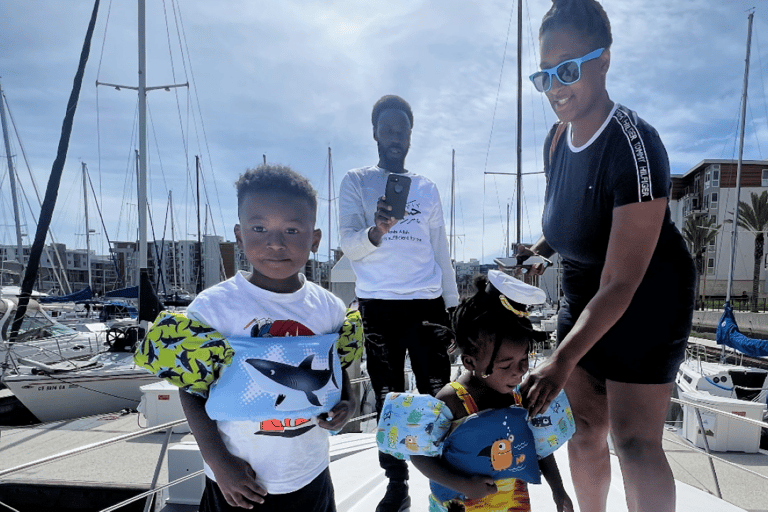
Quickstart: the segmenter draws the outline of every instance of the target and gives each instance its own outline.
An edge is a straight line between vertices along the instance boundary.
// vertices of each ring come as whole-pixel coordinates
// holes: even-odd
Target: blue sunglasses
[[[536,89],[540,92],[546,92],[550,90],[552,83],[552,77],[556,76],[563,85],[570,85],[575,83],[581,78],[581,64],[588,61],[596,59],[601,56],[606,48],[600,48],[587,54],[583,57],[564,61],[552,68],[542,70],[533,74],[529,77]]]

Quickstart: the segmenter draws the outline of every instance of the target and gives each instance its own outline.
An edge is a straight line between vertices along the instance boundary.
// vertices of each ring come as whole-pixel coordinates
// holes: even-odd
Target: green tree
[[[705,257],[708,247],[715,239],[722,225],[714,225],[715,218],[703,213],[698,213],[687,217],[683,230],[683,236],[689,246],[691,252],[694,257],[696,269],[699,276],[703,276],[704,280],[704,290],[706,290],[706,280]],[[700,280],[697,278],[696,287],[696,297],[699,298]]]
[[[739,201],[737,222],[738,226],[754,233],[755,237],[754,250],[753,282],[752,297],[752,312],[758,312],[757,304],[759,294],[760,268],[764,252],[765,241],[765,237],[764,233],[768,227],[768,191],[764,191],[759,195],[756,193],[751,193],[751,205],[743,201]]]

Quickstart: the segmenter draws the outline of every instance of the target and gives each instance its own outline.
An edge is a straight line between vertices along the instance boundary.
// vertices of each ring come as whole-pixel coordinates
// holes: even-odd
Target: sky
[[[232,240],[237,217],[234,184],[240,173],[264,161],[288,165],[308,177],[319,193],[318,225],[324,232],[318,259],[328,260],[329,246],[338,247],[336,194],[345,171],[378,162],[370,118],[371,106],[384,94],[399,94],[413,106],[415,124],[405,168],[434,180],[441,194],[448,232],[450,228],[452,155],[455,150],[455,202],[454,253],[456,260],[489,262],[507,252],[507,209],[510,204],[509,239],[516,241],[516,191],[517,3],[511,0],[390,0],[352,1],[147,0],[147,86],[191,85],[148,93],[150,239],[195,239],[198,232],[196,197],[199,182],[201,210],[200,231]],[[632,109],[659,131],[668,151],[672,174],[683,174],[705,159],[737,158],[738,121],[744,73],[749,9],[755,7],[751,55],[744,160],[768,159],[768,3],[764,0],[638,0],[603,0],[614,34],[607,88],[611,99]],[[97,84],[138,85],[137,4],[128,0],[102,0],[51,227],[53,239],[74,249],[87,247],[82,167],[88,170],[90,246],[99,254],[107,253],[107,240],[137,240],[136,162],[137,92]],[[0,81],[11,116],[11,154],[19,177],[24,243],[32,243],[39,208],[32,181],[44,193],[59,142],[61,127],[93,4],[85,0],[7,0],[0,2]],[[531,243],[540,235],[543,194],[542,145],[548,129],[556,119],[544,96],[535,91],[526,76],[538,69],[538,27],[550,1],[523,1],[522,50],[522,193],[521,242]],[[15,245],[16,238],[5,147],[0,145],[0,244]]]

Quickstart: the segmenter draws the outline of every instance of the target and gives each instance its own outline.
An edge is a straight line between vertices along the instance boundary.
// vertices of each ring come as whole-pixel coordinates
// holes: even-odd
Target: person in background
[[[366,365],[376,397],[376,410],[379,415],[387,392],[404,390],[404,360],[408,352],[419,392],[434,395],[450,380],[450,365],[447,348],[450,341],[437,326],[447,326],[449,322],[446,309],[458,306],[458,294],[454,269],[450,258],[440,197],[436,185],[427,178],[406,170],[404,164],[410,145],[413,117],[410,105],[399,96],[387,95],[377,101],[372,110],[373,137],[378,147],[379,160],[377,165],[350,170],[343,179],[340,187],[339,228],[341,249],[350,260],[356,276],[356,293],[365,331]],[[398,512],[410,507],[407,463],[380,452],[379,458],[389,482],[385,496],[376,508],[377,512]],[[391,172],[407,176],[411,181],[404,219],[398,220],[390,215],[391,207],[384,196],[387,178]]]
[[[612,37],[609,19],[596,0],[554,0],[539,29],[541,70],[530,76],[535,88],[545,94],[559,120],[545,140],[544,157],[547,180],[541,240],[517,254],[519,262],[534,254],[549,257],[557,251],[562,259],[564,303],[558,314],[558,347],[549,359],[530,373],[520,388],[531,415],[542,411],[563,387],[568,395],[576,421],[576,433],[568,443],[571,471],[581,512],[605,511],[610,480],[609,432],[619,459],[629,511],[669,512],[675,509],[675,484],[661,441],[674,378],[684,356],[693,312],[696,274],[692,258],[679,231],[671,221],[669,208],[670,182],[668,156],[657,131],[627,107],[612,102],[606,89],[606,76],[610,66]],[[534,265],[532,272],[542,273],[541,265]]]

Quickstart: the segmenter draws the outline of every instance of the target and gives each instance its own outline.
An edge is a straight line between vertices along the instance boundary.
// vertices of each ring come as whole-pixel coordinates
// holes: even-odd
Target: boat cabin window
[[[76,334],[75,330],[65,325],[53,322],[40,312],[28,310],[27,314],[24,316],[17,340],[19,342]],[[15,315],[11,315],[2,327],[2,338],[8,340]]]

